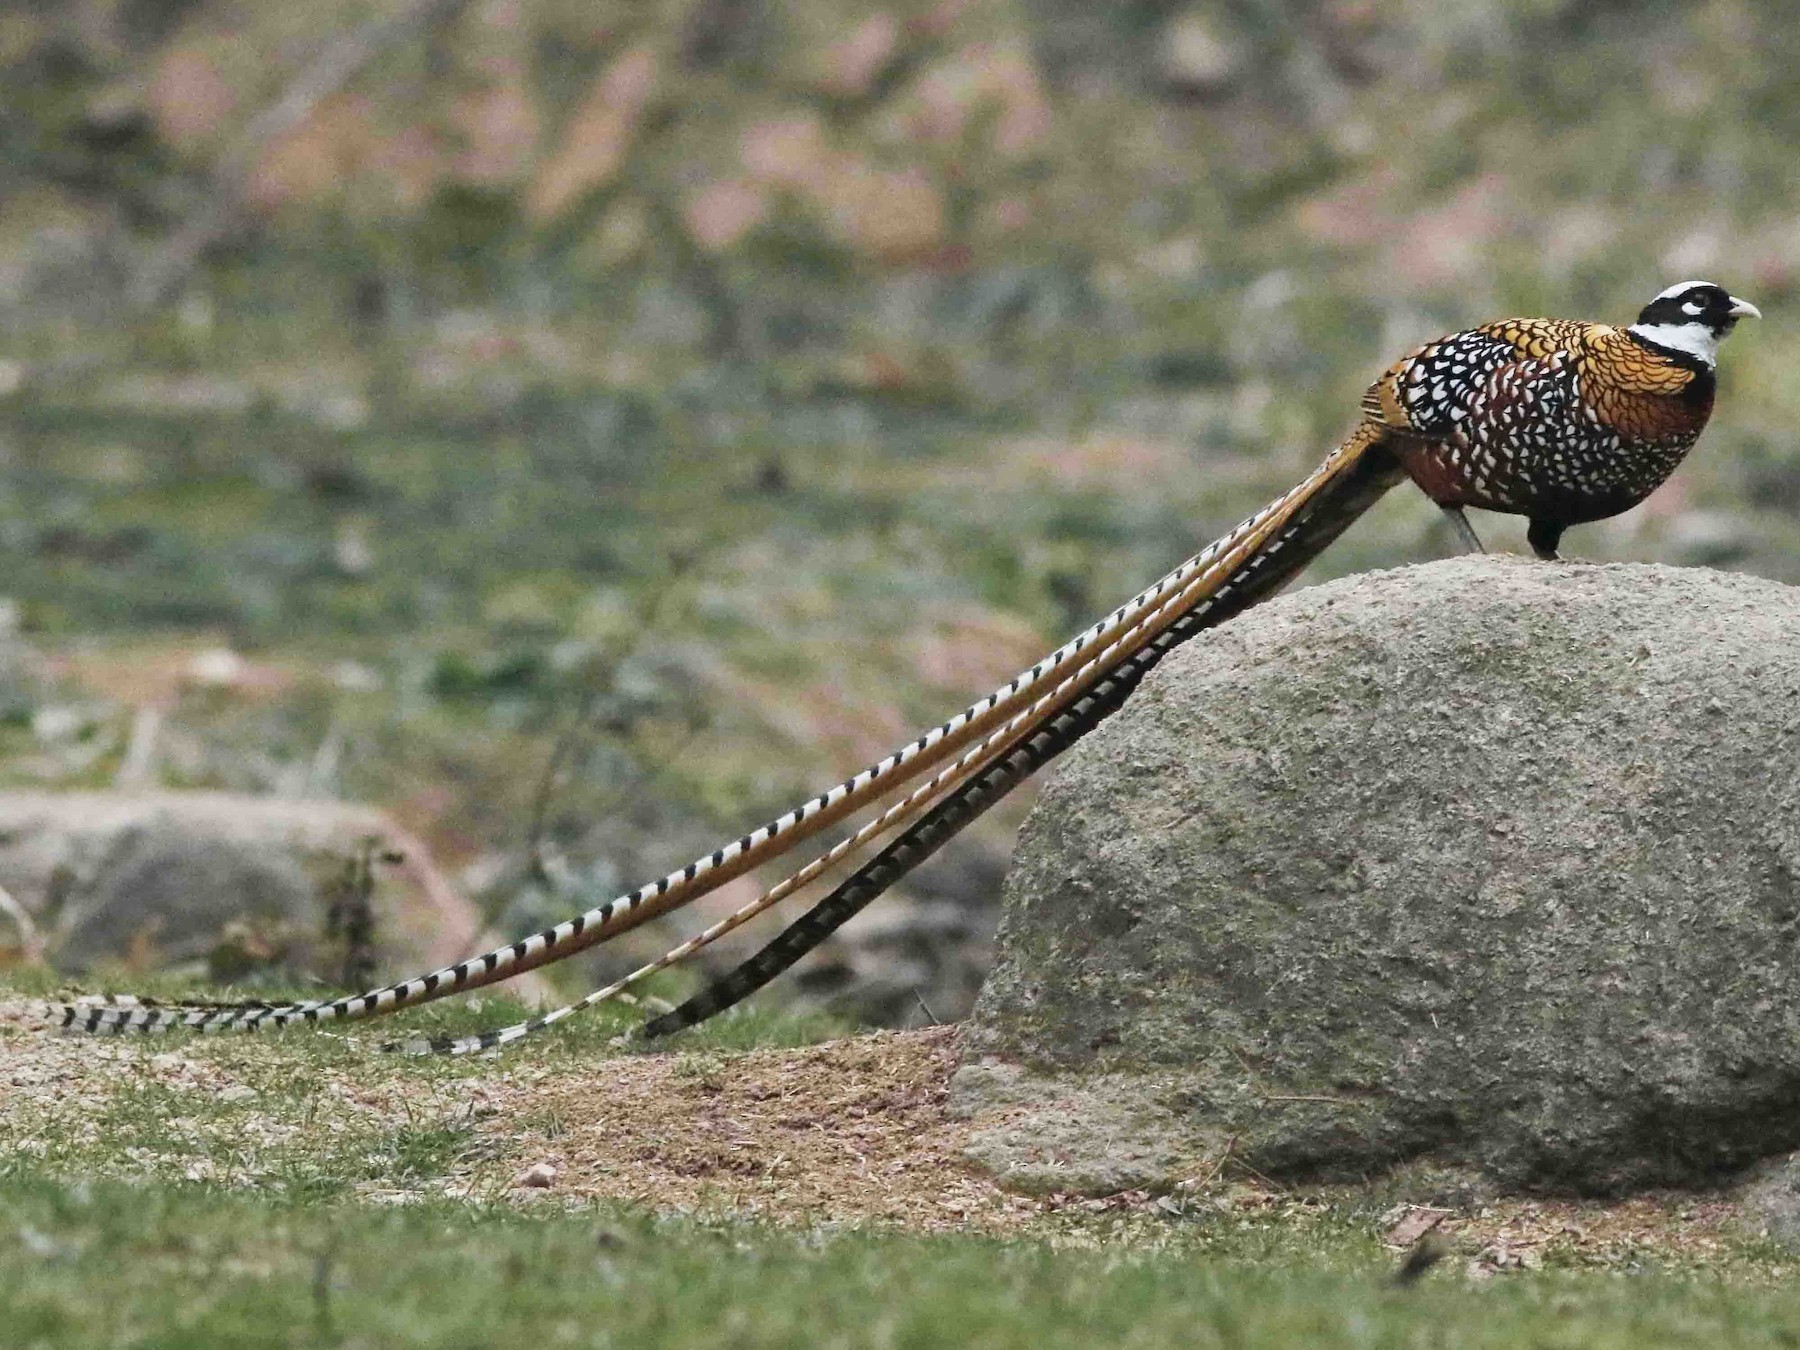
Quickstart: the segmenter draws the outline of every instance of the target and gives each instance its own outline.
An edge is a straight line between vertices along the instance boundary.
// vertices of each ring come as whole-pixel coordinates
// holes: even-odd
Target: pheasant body
[[[1631,328],[1557,319],[1508,319],[1429,342],[1390,367],[1364,394],[1364,419],[1387,432],[1389,448],[1416,484],[1440,506],[1454,512],[1470,506],[1528,516],[1532,522],[1531,541],[1539,553],[1551,557],[1565,527],[1618,514],[1642,501],[1674,471],[1702,433],[1712,410],[1716,384],[1713,361],[1717,340],[1754,308],[1708,282],[1673,286],[1656,298]]]

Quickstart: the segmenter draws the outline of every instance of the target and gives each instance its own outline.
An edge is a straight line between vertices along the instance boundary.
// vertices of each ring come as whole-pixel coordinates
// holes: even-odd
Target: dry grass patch
[[[1006,1193],[972,1169],[962,1156],[966,1127],[947,1116],[948,1081],[957,1057],[957,1032],[943,1027],[918,1031],[873,1033],[794,1050],[635,1056],[610,1059],[579,1072],[517,1075],[488,1095],[495,1114],[484,1121],[481,1132],[501,1149],[498,1162],[519,1174],[538,1162],[557,1169],[552,1189],[565,1195],[624,1200],[664,1209],[732,1212],[784,1223],[894,1224],[918,1231],[1015,1227],[1043,1210],[1042,1203]]]

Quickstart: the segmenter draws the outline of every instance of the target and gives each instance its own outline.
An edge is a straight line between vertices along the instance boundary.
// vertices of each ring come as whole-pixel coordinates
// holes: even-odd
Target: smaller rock
[[[1800,1154],[1791,1154],[1764,1162],[1749,1174],[1738,1189],[1736,1196],[1744,1228],[1753,1235],[1765,1238],[1790,1251],[1800,1250]]]
[[[524,1168],[512,1181],[512,1189],[547,1189],[554,1185],[558,1176],[558,1170],[552,1163],[541,1161]]]
[[[358,804],[203,792],[0,792],[0,884],[33,929],[56,968],[74,973],[120,963],[210,969],[221,978],[236,978],[265,967],[359,985],[366,982],[365,957],[385,970],[443,964],[483,944],[481,914],[435,869],[425,845],[378,811]],[[380,878],[373,895],[363,893],[358,857],[374,845]],[[11,942],[19,925],[0,914],[0,943]],[[380,925],[372,932],[359,928],[371,903]]]

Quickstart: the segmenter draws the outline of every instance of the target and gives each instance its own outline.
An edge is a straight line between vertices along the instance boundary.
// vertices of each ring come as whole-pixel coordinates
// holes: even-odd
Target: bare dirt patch
[[[738,1055],[658,1055],[609,1059],[584,1072],[495,1086],[482,1133],[501,1148],[494,1165],[520,1174],[537,1162],[556,1168],[553,1193],[631,1201],[666,1209],[734,1212],[784,1222],[889,1223],[922,1230],[1015,1225],[1042,1211],[1043,1203],[1003,1192],[963,1160],[965,1129],[947,1116],[948,1081],[958,1050],[953,1027],[919,1031],[875,1033],[797,1050],[756,1051]]]

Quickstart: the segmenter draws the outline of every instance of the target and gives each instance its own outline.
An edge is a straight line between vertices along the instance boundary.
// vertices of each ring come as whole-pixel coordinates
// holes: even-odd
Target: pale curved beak
[[[1752,302],[1735,297],[1731,297],[1732,307],[1728,312],[1728,316],[1734,318],[1749,317],[1762,318],[1760,311]]]

